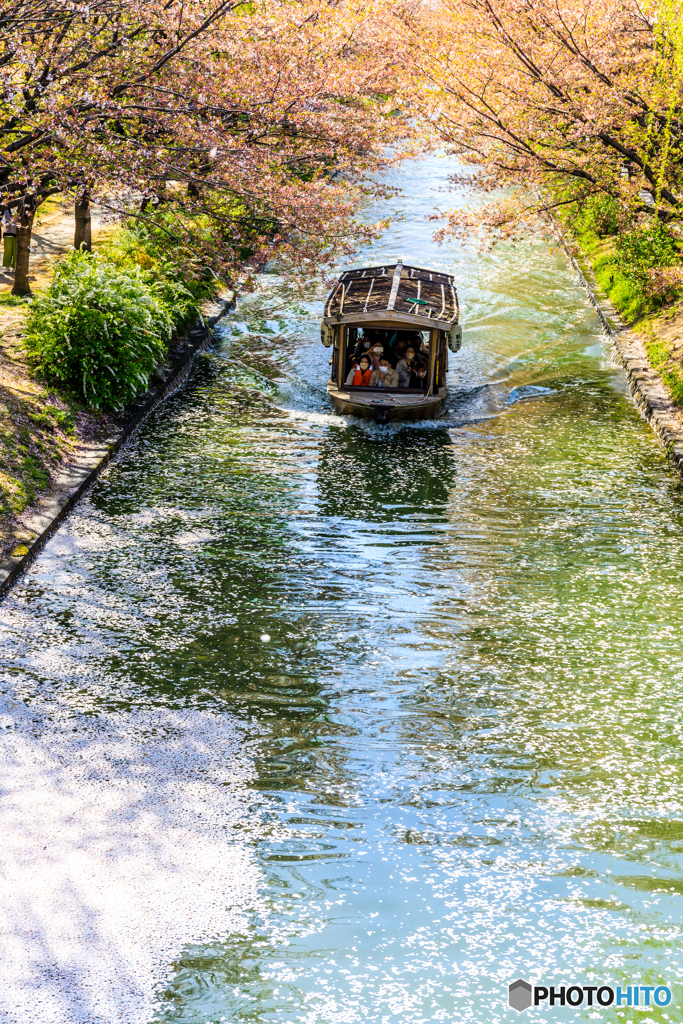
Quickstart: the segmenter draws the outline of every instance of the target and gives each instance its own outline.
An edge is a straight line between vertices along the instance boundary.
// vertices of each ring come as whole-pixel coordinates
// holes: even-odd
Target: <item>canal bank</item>
[[[235,303],[235,290],[225,288],[210,302],[205,303],[203,309],[204,323],[195,327],[172,345],[166,364],[160,368],[150,386],[126,412],[122,418],[109,417],[102,421],[108,427],[106,434],[101,427],[92,439],[80,437],[70,445],[51,484],[6,531],[0,530],[0,550],[7,552],[0,560],[0,600],[4,597],[79,500],[150,413],[188,378],[196,354],[210,349],[213,339],[213,328]]]
[[[272,269],[217,327],[215,347],[199,359],[188,381],[151,415],[55,534],[0,607],[2,898],[0,1013],[7,1021],[185,1024],[330,1024],[510,1023],[507,984],[520,977],[539,984],[671,984],[678,1008],[683,984],[682,736],[683,667],[679,640],[683,523],[682,488],[654,434],[633,407],[625,374],[611,358],[602,326],[564,255],[541,242],[479,256],[475,246],[433,246],[426,216],[448,184],[449,162],[431,158],[396,171],[404,215],[358,262],[414,253],[416,262],[451,268],[459,283],[465,344],[451,364],[447,415],[433,424],[378,426],[332,416],[324,390],[329,354],[318,341],[323,290],[316,278],[291,283]],[[674,1017],[667,1008],[649,1013],[658,1024]],[[584,1006],[570,1019],[591,1020]]]
[[[625,324],[619,313],[597,285],[590,263],[577,244],[573,242],[564,234],[560,234],[559,239],[570,261],[586,290],[611,341],[614,354],[626,373],[631,393],[636,406],[665,444],[667,455],[678,472],[683,475],[683,409],[672,397],[671,392],[660,375],[651,365],[643,336]]]

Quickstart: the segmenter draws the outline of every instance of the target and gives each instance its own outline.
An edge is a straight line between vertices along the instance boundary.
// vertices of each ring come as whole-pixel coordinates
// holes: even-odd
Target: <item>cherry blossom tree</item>
[[[477,220],[505,235],[537,213],[603,196],[615,205],[624,223],[655,215],[664,222],[681,217],[683,198],[683,42],[680,0],[457,0],[443,0],[439,5],[405,9],[402,18],[411,50],[416,102],[431,122],[439,138],[468,165],[476,165],[476,183],[486,191],[506,186],[507,198],[489,203],[475,213],[456,212],[450,216],[450,229],[466,228]]]
[[[259,258],[275,247],[289,247],[302,256],[319,255],[348,232],[357,202],[369,185],[366,174],[383,162],[387,142],[397,142],[408,130],[388,99],[395,90],[400,57],[384,36],[386,2],[343,0],[334,6],[318,0],[289,3],[266,0],[260,4],[173,0],[95,0],[88,4],[48,0],[18,0],[0,8],[0,193],[20,217],[15,294],[28,290],[28,248],[35,209],[50,195],[70,192],[77,204],[76,243],[88,243],[89,204],[94,200],[128,216],[150,218],[161,207],[166,231],[209,255],[216,270],[228,274],[248,252]]]

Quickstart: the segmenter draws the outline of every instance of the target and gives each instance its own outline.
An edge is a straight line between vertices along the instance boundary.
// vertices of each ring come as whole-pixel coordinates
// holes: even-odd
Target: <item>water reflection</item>
[[[351,426],[342,432],[332,430],[320,441],[317,486],[317,506],[320,517],[348,519],[357,524],[362,536],[368,534],[367,523],[376,524],[375,535],[378,544],[382,544],[384,536],[391,535],[391,546],[398,540],[395,524],[401,523],[407,542],[414,536],[410,524],[412,519],[417,529],[425,517],[445,520],[448,496],[455,471],[451,439],[446,428],[420,431],[410,427],[404,430],[374,426],[366,428]]]

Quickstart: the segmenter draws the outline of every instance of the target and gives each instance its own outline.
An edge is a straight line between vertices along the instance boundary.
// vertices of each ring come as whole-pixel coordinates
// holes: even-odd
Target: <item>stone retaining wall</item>
[[[235,305],[235,291],[225,290],[216,301],[204,307],[205,325],[196,327],[174,351],[157,384],[153,385],[135,404],[120,428],[115,434],[98,443],[81,445],[73,461],[62,471],[49,495],[39,500],[34,514],[24,521],[23,528],[17,536],[17,544],[10,554],[0,561],[0,599],[4,597],[79,500],[99,476],[115,455],[155,408],[184,383],[190,373],[195,354],[212,348],[212,329],[220,318]]]
[[[612,349],[616,359],[625,369],[631,393],[637,408],[666,445],[667,454],[677,471],[683,476],[683,410],[674,403],[662,379],[650,365],[643,340],[626,326],[610,302],[598,289],[591,270],[571,249],[563,237],[561,243],[589,296],[611,341]]]

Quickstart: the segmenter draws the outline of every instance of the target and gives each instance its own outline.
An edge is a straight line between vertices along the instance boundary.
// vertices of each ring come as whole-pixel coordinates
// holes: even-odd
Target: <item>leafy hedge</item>
[[[621,234],[616,241],[615,248],[617,256],[617,265],[624,276],[646,291],[651,280],[651,270],[678,265],[680,258],[677,244],[667,228],[657,220],[647,228]]]
[[[598,286],[608,297],[627,322],[634,323],[683,296],[683,262],[680,242],[674,226],[664,224],[653,218],[637,224],[625,222],[611,199],[605,196],[597,196],[563,211],[557,211],[555,215],[569,227],[584,253],[590,259]]]
[[[163,358],[172,332],[181,333],[201,316],[201,301],[215,293],[216,277],[203,260],[188,247],[187,236],[169,216],[158,210],[154,219],[120,228],[94,255],[73,251],[57,263],[54,278],[44,293],[32,301],[27,324],[26,343],[30,359],[40,375],[93,408],[107,410],[121,410],[147,387],[151,373]]]
[[[172,233],[179,228],[171,219],[158,212],[155,220],[120,229],[100,252],[110,261],[123,269],[131,267],[141,269],[146,280],[156,285],[160,296],[172,312],[175,329],[181,331],[198,318],[202,301],[215,293],[216,277],[189,248],[186,240],[180,240]]]
[[[618,234],[620,227],[620,214],[618,204],[610,197],[603,194],[598,194],[587,199],[581,207],[570,211],[570,223],[577,234],[591,232],[600,237]]]
[[[91,407],[104,410],[120,410],[144,390],[155,367],[163,358],[174,327],[174,320],[168,299],[159,283],[152,282],[138,265],[120,266],[103,256],[73,251],[57,264],[53,280],[45,291],[31,302],[25,338],[28,355],[39,373],[47,382],[59,385]]]

